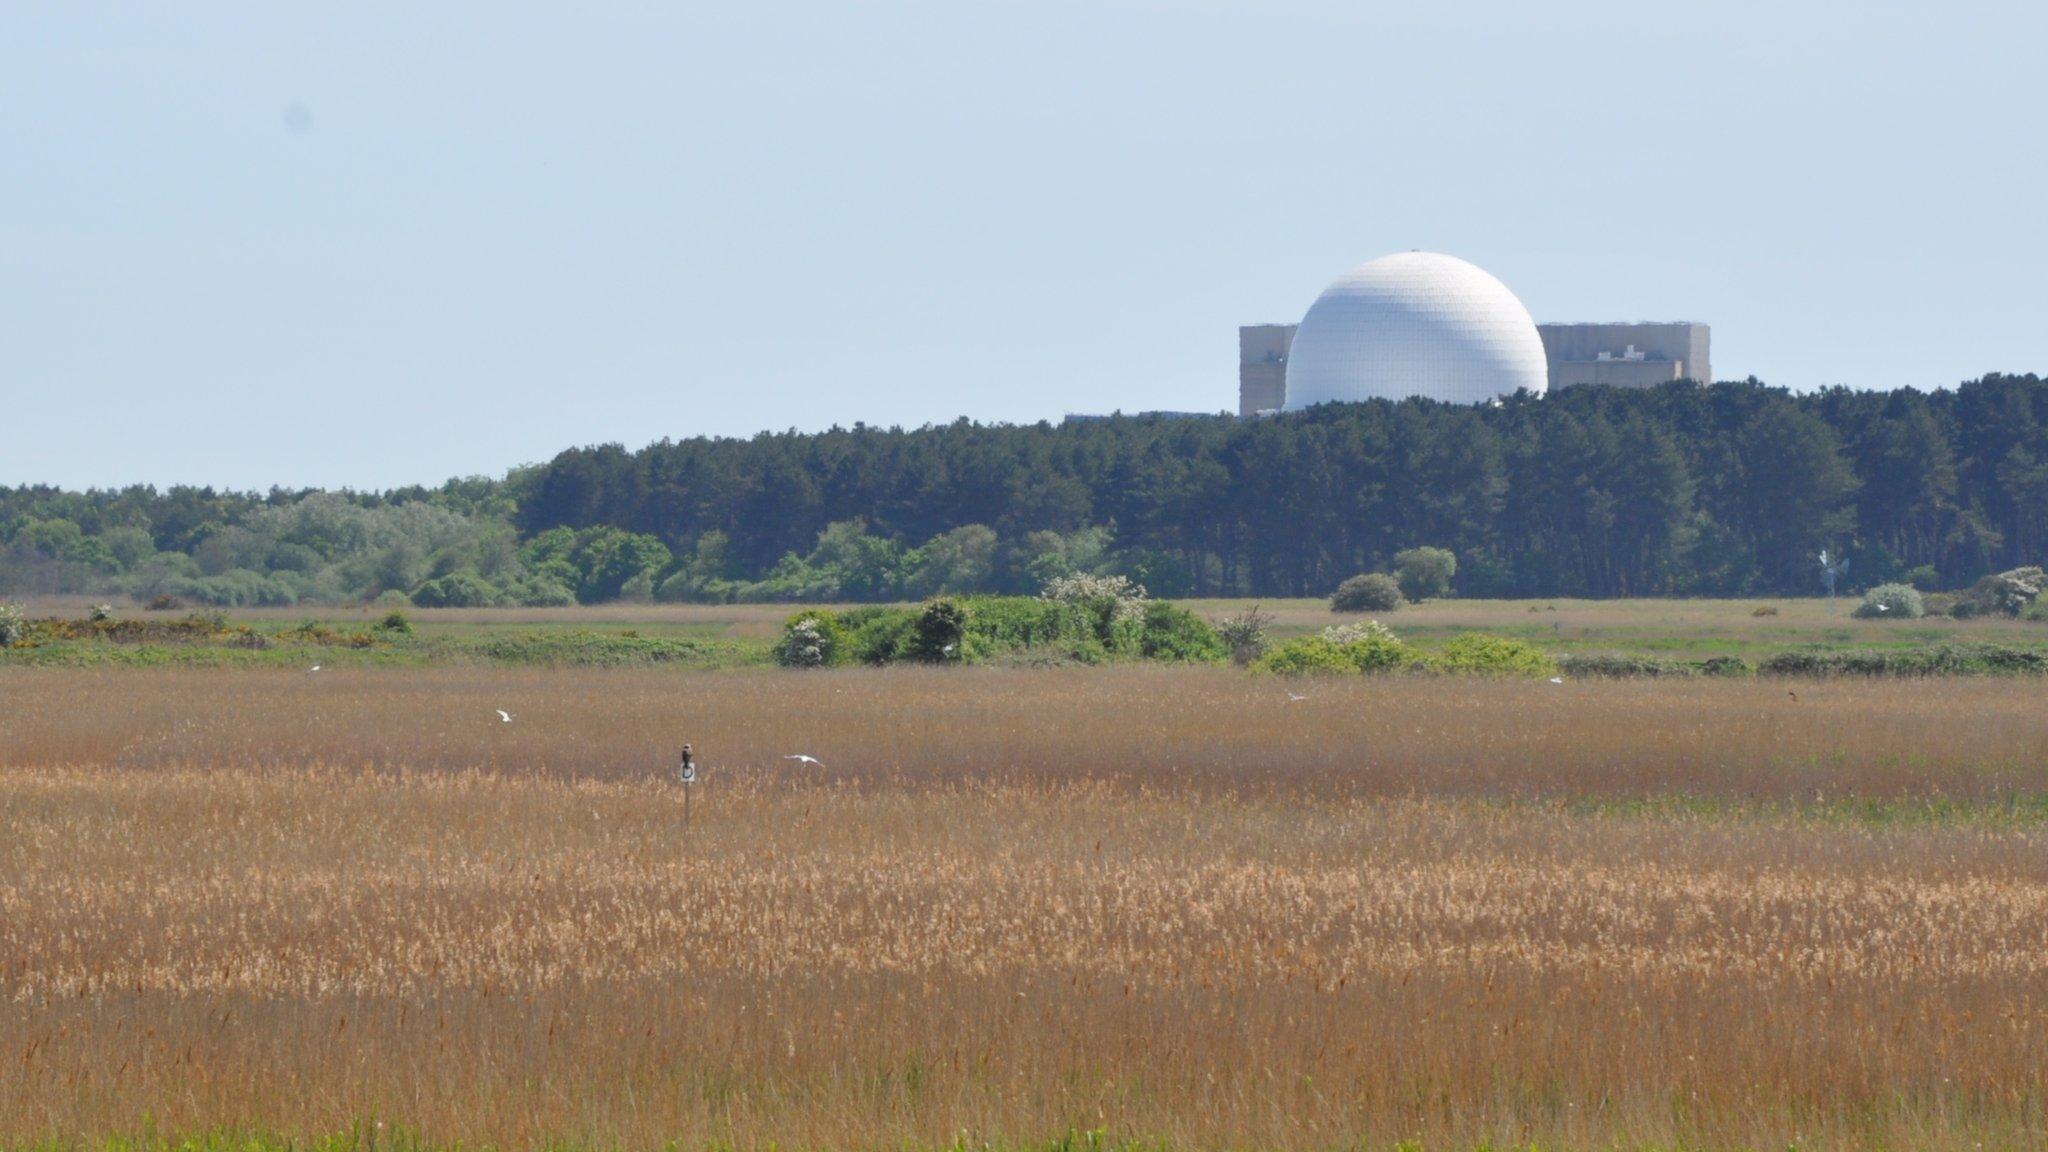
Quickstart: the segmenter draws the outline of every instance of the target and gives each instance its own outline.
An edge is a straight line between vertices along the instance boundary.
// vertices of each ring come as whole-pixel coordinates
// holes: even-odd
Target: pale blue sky
[[[2048,371],[2048,130],[2040,74],[2048,5],[2028,4],[1149,3],[480,4],[13,6],[0,27],[0,482],[387,485],[504,469],[576,444],[847,424],[1058,418],[1067,410],[1234,407],[1236,325],[1297,319],[1325,283],[1358,261],[1413,246],[1459,254],[1500,276],[1541,320],[1696,319],[1713,324],[1717,372],[1789,385],[1946,386],[1987,371]]]

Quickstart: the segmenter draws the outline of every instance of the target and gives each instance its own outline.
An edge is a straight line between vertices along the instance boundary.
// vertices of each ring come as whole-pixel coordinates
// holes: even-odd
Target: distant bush
[[[1984,577],[1959,596],[1949,614],[1959,618],[1981,615],[2019,616],[2040,599],[2044,586],[2048,586],[2048,574],[2039,566],[2027,566]]]
[[[1747,677],[1755,674],[1757,668],[1744,659],[1731,656],[1710,657],[1699,665],[1702,675],[1717,677]]]
[[[1457,567],[1456,555],[1447,549],[1424,546],[1399,552],[1394,556],[1395,574],[1401,592],[1410,600],[1420,601],[1449,596]]]
[[[786,622],[784,632],[774,651],[775,662],[785,667],[810,668],[830,666],[843,658],[845,636],[839,622],[830,611],[812,609],[797,613]]]
[[[0,648],[9,647],[22,641],[26,634],[27,625],[22,610],[16,605],[0,602]]]
[[[1779,608],[1773,605],[1760,605],[1752,609],[1751,615],[1758,618],[1779,616],[1780,612]]]
[[[1350,659],[1341,646],[1319,636],[1289,640],[1270,651],[1253,666],[1258,669],[1283,675],[1336,674],[1350,675],[1359,673],[1359,667]]]
[[[1897,583],[1880,584],[1869,590],[1852,615],[1859,618],[1872,619],[1919,619],[1926,615],[1921,594],[1910,585]]]
[[[179,611],[185,608],[185,603],[177,597],[166,593],[160,593],[151,597],[146,604],[146,611]]]
[[[1941,580],[1938,571],[1933,565],[1921,565],[1908,570],[1904,575],[1905,582],[1924,592],[1934,590]]]
[[[1146,605],[1139,645],[1139,656],[1148,660],[1187,663],[1206,663],[1222,661],[1231,651],[1215,628],[1195,613],[1167,602],[1153,601]]]
[[[1697,662],[1665,660],[1642,656],[1607,653],[1561,655],[1555,659],[1558,672],[1572,678],[1619,678],[1745,677],[1754,674],[1753,666],[1738,657],[1720,656]]]
[[[455,572],[423,583],[413,590],[410,597],[415,606],[427,608],[462,608],[485,607],[497,604],[500,599],[499,591],[479,576],[468,572]]]
[[[113,610],[110,604],[95,604],[89,609],[88,616],[89,621],[96,623],[106,622],[112,620]]]
[[[1094,642],[1106,654],[1135,654],[1140,640],[1145,609],[1150,600],[1145,588],[1123,576],[1097,576],[1083,573],[1048,580],[1040,594],[1041,601],[1080,608],[1087,613]]]
[[[1954,675],[2013,674],[2048,674],[2048,652],[1995,645],[1944,644],[1915,649],[1897,650],[1848,650],[1802,649],[1775,654],[1759,663],[1757,671],[1764,675],[1807,676],[1928,677]]]
[[[574,593],[567,585],[546,576],[528,576],[509,585],[505,590],[505,597],[516,605],[522,607],[564,607],[572,605],[576,602]]]
[[[1384,612],[1398,609],[1406,602],[1400,586],[1393,577],[1380,573],[1367,573],[1348,578],[1339,585],[1331,599],[1331,611],[1343,613],[1374,611]]]
[[[1286,675],[1325,673],[1379,673],[1396,671],[1416,664],[1416,655],[1392,632],[1377,621],[1332,626],[1319,636],[1298,638],[1279,646],[1253,666],[1259,669]]]
[[[965,659],[964,647],[970,611],[960,602],[946,596],[926,601],[913,621],[903,653],[907,658],[927,662],[957,662]]]
[[[1433,671],[1448,673],[1511,676],[1548,675],[1556,671],[1555,661],[1544,651],[1524,641],[1475,633],[1466,633],[1452,638],[1439,650],[1428,657],[1425,666]]]
[[[403,634],[408,635],[414,633],[414,628],[406,612],[394,610],[386,614],[381,620],[377,626],[379,630],[396,634]]]
[[[841,616],[839,622],[845,638],[846,659],[868,665],[881,666],[907,658],[907,649],[915,620],[909,612],[896,608],[874,607],[849,610]]]
[[[1264,655],[1269,646],[1266,632],[1275,619],[1258,605],[1254,605],[1241,614],[1225,618],[1216,625],[1217,634],[1228,648],[1232,661],[1240,666],[1251,664]]]
[[[1567,676],[1577,678],[1670,678],[1697,675],[1701,669],[1685,663],[1639,656],[1603,653],[1559,656],[1556,661],[1559,672]]]

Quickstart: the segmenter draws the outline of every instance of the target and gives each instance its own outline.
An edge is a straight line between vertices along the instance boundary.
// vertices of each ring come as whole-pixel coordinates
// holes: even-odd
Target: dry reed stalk
[[[0,1143],[233,1127],[309,1136],[376,1115],[439,1142],[860,1147],[1038,1141],[1076,1126],[1188,1146],[1324,1147],[1367,1141],[1946,1147],[2038,1144],[2048,1132],[2048,826],[1999,805],[2042,790],[2048,726],[2034,686],[1997,681],[1811,686],[1795,708],[1772,684],[1337,683],[1291,705],[1271,682],[1188,671],[1119,669],[1093,674],[342,672],[330,679],[260,673],[44,672],[0,678]],[[667,762],[683,738],[704,752],[704,791],[687,837]],[[798,773],[775,757],[801,749],[829,768]]]

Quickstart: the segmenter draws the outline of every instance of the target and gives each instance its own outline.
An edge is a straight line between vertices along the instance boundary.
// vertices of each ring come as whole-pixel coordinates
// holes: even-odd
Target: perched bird
[[[509,723],[513,720],[513,716],[507,711],[500,709],[496,709],[497,714],[503,723]]]
[[[1788,690],[1788,695],[1795,703],[1799,698],[1796,691]]]
[[[307,670],[309,674],[316,673],[322,670],[323,666],[316,664]]]
[[[823,766],[821,761],[812,756],[801,754],[794,754],[781,757],[786,760],[792,760],[811,765]]]
[[[1560,685],[1564,683],[1564,679],[1561,677],[1554,677],[1549,678],[1549,683]]]

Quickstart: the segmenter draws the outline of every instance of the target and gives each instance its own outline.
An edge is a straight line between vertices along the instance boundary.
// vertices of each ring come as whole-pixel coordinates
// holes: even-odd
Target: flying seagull
[[[781,757],[786,760],[792,760],[811,765],[823,766],[821,761],[812,756],[801,754],[794,754]]]
[[[495,710],[503,723],[510,723],[514,717],[508,712],[501,709]]]

